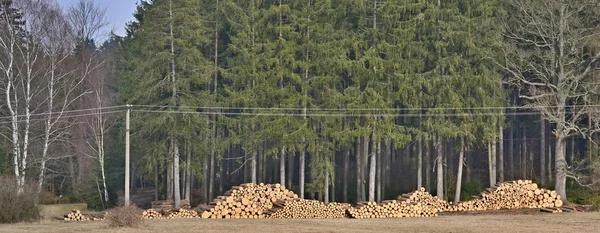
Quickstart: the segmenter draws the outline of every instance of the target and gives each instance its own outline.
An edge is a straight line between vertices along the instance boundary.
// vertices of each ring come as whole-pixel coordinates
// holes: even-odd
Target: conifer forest
[[[126,26],[126,35],[101,36],[101,32],[110,30],[104,20],[105,9],[85,0],[65,9],[53,0],[0,0],[0,176],[16,181],[17,192],[34,189],[36,202],[85,201],[90,208],[105,209],[123,202],[126,175],[134,204],[143,193],[151,199],[207,203],[239,183],[279,183],[305,199],[351,203],[386,200],[422,187],[439,198],[455,202],[466,200],[499,182],[521,179],[532,180],[543,188],[554,189],[565,201],[582,202],[600,190],[600,4],[599,0],[146,0],[139,2],[133,20]],[[130,172],[126,174],[125,163],[126,133],[130,147]]]

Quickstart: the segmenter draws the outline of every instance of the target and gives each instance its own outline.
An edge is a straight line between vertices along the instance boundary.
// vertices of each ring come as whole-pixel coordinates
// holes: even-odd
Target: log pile
[[[351,205],[346,203],[326,203],[314,200],[299,199],[299,200],[282,201],[273,204],[273,208],[265,212],[265,215],[269,218],[298,218],[302,219],[319,218],[345,218],[347,209],[351,208]]]
[[[161,212],[169,212],[174,209],[175,209],[175,202],[172,200],[162,200],[160,201],[154,201],[151,203],[152,205],[151,209],[157,210],[161,210]],[[190,209],[191,207],[188,200],[181,200],[180,203],[181,207],[179,208]]]
[[[84,213],[79,210],[74,209],[70,212],[64,215],[64,221],[97,221],[104,220],[105,218],[104,214],[98,213]]]
[[[426,192],[425,188],[421,188],[413,192],[407,194],[403,194],[397,197],[397,201],[402,203],[406,203],[407,205],[412,204],[419,204],[422,206],[426,206],[437,209],[439,213],[442,212],[451,210],[452,202],[448,202],[440,199],[434,196],[427,192]]]
[[[215,199],[208,206],[201,208],[201,218],[208,218],[219,219],[226,218],[265,218],[265,212],[273,207],[273,203],[291,200],[298,199],[298,195],[287,189],[279,184],[257,184],[249,183],[238,186],[234,186],[222,196],[220,196]]]
[[[168,214],[166,218],[168,219],[187,218],[197,218],[199,217],[198,212],[194,211],[196,210],[192,210],[181,208],[180,209],[174,210],[169,214]]]
[[[145,219],[164,219],[163,215],[159,212],[153,209],[147,209],[149,210],[144,210],[142,213],[142,218]]]
[[[561,207],[563,204],[559,195],[555,191],[544,189],[539,189],[537,185],[529,180],[516,180],[518,181],[503,182],[487,189],[474,199],[466,202],[459,203],[453,207],[455,211],[465,211],[488,210],[509,209],[532,208],[544,208]]]
[[[406,201],[400,202],[396,200],[387,200],[380,203],[372,202],[361,202],[356,207],[348,209],[348,213],[350,217],[359,219],[368,218],[392,218],[415,217],[433,217],[438,215],[438,209],[418,202],[408,202]]]

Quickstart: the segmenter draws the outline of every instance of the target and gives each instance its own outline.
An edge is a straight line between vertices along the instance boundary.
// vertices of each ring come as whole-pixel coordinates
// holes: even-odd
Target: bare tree
[[[595,130],[580,124],[591,109],[589,105],[595,94],[591,90],[598,90],[598,83],[592,75],[598,69],[600,62],[600,24],[597,23],[600,18],[600,3],[596,0],[511,0],[506,2],[507,11],[512,13],[505,19],[506,29],[505,36],[508,42],[505,59],[495,62],[510,74],[507,82],[519,88],[521,97],[529,102],[525,106],[540,112],[543,118],[556,125],[554,132],[556,139],[555,158],[556,172],[555,187],[561,198],[566,199],[566,179],[569,166],[565,159],[567,138],[574,135],[586,136]]]
[[[71,26],[75,31],[75,35],[78,41],[90,42],[90,41],[99,39],[99,37],[103,30],[108,24],[105,18],[106,8],[102,8],[94,3],[94,1],[90,0],[80,0],[68,9],[68,18]]]

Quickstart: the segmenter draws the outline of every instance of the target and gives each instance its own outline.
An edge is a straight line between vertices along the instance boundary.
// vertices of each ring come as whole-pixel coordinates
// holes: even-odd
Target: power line
[[[102,112],[92,113],[88,113],[84,114],[72,115],[61,116],[61,118],[71,118],[76,117],[91,116],[95,116],[99,114],[105,115],[106,114],[111,114],[125,112],[125,110],[117,110],[113,111]],[[36,121],[47,120],[44,118],[39,118],[37,119],[29,119],[30,123],[32,121]],[[2,124],[6,124],[14,122],[12,121],[0,121],[0,125]],[[18,123],[27,122],[27,120],[25,119],[15,121]]]
[[[428,114],[424,115],[422,114],[400,113],[396,114],[388,113],[364,113],[360,114],[346,113],[305,113],[307,114],[299,113],[261,113],[239,112],[203,112],[181,111],[159,110],[132,110],[132,112],[155,113],[166,113],[208,115],[217,115],[240,116],[270,116],[293,117],[305,117],[303,116],[312,117],[425,117],[423,118],[432,117],[452,117],[487,116],[522,116],[539,115],[539,112],[523,112],[501,113],[448,113]]]
[[[423,110],[421,111],[442,110],[505,110],[509,109],[518,110],[526,110],[534,108],[532,107],[515,106],[493,107],[443,107],[435,108],[429,107],[407,108],[305,108],[289,108],[267,107],[233,107],[211,106],[180,106],[158,105],[131,105],[132,107],[155,108],[172,108],[176,107],[178,108],[201,109],[224,110],[271,110],[294,111],[304,111],[302,110],[311,111],[416,111]],[[600,107],[600,105],[566,105],[565,108],[592,107]],[[557,108],[563,106],[556,106],[549,105],[545,106],[535,106],[535,108]]]
[[[56,115],[58,115],[68,113],[84,112],[88,111],[92,111],[110,109],[114,109],[126,107],[126,105],[119,105],[117,106],[110,106],[93,108],[83,109],[68,110],[57,112],[53,112],[33,113],[29,114],[30,117],[35,116]],[[0,117],[0,120],[5,119],[10,119],[14,117],[12,116],[3,116],[5,117]],[[17,118],[22,118],[27,117],[27,115],[16,115]]]

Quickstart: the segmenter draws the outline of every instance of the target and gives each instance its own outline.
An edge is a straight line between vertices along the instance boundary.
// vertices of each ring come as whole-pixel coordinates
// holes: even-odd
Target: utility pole
[[[131,105],[127,104],[126,121],[125,143],[125,199],[125,206],[129,206],[130,204],[130,115]]]

